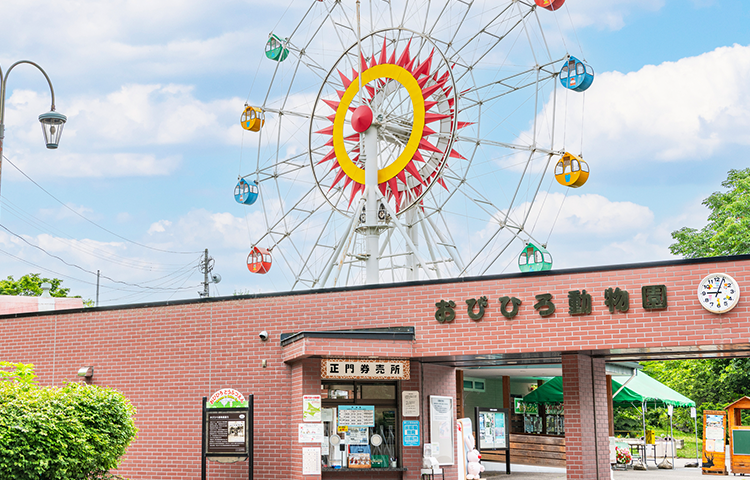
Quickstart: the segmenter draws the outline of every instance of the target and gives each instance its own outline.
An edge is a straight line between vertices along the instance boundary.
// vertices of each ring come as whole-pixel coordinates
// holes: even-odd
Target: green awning
[[[615,397],[612,402],[619,405],[628,404],[626,405],[634,404],[639,405],[646,402],[649,407],[672,405],[676,407],[695,407],[695,402],[642,372],[638,372]],[[612,376],[612,393],[617,392],[631,377],[627,376]]]
[[[618,405],[634,405],[639,406],[645,401],[649,407],[671,405],[679,407],[695,407],[695,402],[654,379],[642,372],[638,372],[616,396],[612,401]],[[562,377],[555,377],[522,398],[524,403],[563,403]],[[612,393],[617,392],[631,377],[627,376],[612,376]]]

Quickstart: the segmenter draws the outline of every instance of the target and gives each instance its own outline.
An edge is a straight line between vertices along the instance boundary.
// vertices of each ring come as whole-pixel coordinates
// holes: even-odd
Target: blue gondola
[[[247,205],[252,205],[258,199],[258,184],[256,180],[249,184],[244,178],[240,179],[235,188],[234,193],[235,200],[239,203]]]
[[[594,76],[594,72],[592,67],[582,62],[575,57],[571,56],[561,69],[560,76],[560,80],[563,86],[574,91],[582,92],[589,88],[593,82]]]

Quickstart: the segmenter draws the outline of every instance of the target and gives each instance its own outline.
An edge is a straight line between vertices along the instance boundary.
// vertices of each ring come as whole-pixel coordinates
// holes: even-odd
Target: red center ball
[[[353,113],[351,124],[354,130],[359,133],[363,133],[365,131],[371,126],[373,119],[373,113],[370,107],[366,105],[362,105],[357,107]]]

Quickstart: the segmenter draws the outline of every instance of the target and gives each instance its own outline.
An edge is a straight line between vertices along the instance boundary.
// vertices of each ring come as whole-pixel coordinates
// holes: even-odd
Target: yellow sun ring
[[[422,91],[417,81],[409,71],[397,65],[389,64],[381,64],[369,68],[362,73],[362,84],[364,85],[376,79],[386,77],[398,82],[407,90],[412,103],[414,116],[411,134],[405,148],[395,161],[383,168],[378,170],[378,184],[383,183],[393,178],[406,167],[417,151],[424,130],[426,110]],[[355,78],[346,90],[342,97],[334,118],[333,143],[336,157],[341,168],[351,179],[360,184],[365,184],[365,171],[353,163],[346,150],[343,133],[346,114],[351,103],[359,91],[359,82]]]

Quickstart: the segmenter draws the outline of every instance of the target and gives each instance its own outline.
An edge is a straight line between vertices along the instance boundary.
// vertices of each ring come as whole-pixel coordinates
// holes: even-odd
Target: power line
[[[181,252],[161,249],[136,242],[126,238],[94,222],[73,209],[53,195],[30,177],[12,162],[7,156],[3,155],[4,159],[27,179],[64,207],[79,217],[104,231],[120,239],[138,246],[148,249],[164,253],[179,254],[198,254],[203,252],[197,251]]]
[[[88,285],[94,286],[96,282],[85,280],[68,275],[31,262],[18,256],[4,250],[0,249],[0,253],[15,259],[30,266],[49,273],[58,277],[61,277]],[[144,293],[141,291],[137,291],[105,285],[101,287],[112,290],[124,292],[133,292],[136,294]],[[189,290],[195,288],[196,285],[188,287],[184,287],[172,288],[175,292],[183,290]],[[183,269],[188,266],[193,265],[188,263]],[[175,280],[179,281],[182,277]],[[178,272],[174,272],[171,276]],[[187,273],[193,273],[188,271]]]
[[[121,256],[103,249],[99,249],[82,241],[78,240],[38,218],[30,214],[9,201],[6,197],[1,197],[0,201],[5,207],[4,211],[42,232],[50,232],[58,236],[58,240],[64,243],[73,249],[80,251],[88,255],[119,265],[130,268],[149,271],[160,270],[164,270],[159,265],[143,260],[135,260]],[[167,267],[181,265],[183,264],[159,264]]]
[[[30,242],[21,236],[12,231],[0,223],[0,228],[1,228],[30,246],[39,250],[51,257],[56,259],[69,266],[75,268],[95,276],[97,273],[86,269],[74,263],[71,263],[62,258],[47,251],[43,248]],[[103,275],[100,276],[114,283],[150,290],[172,291],[174,289],[147,286],[116,280],[110,277]]]

